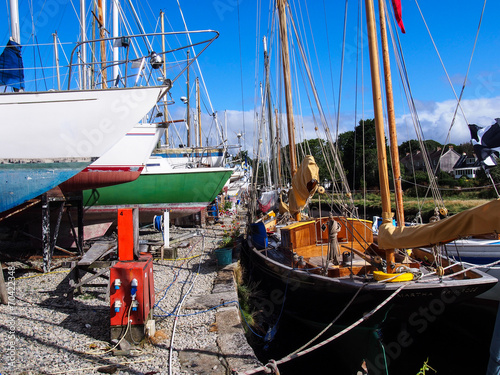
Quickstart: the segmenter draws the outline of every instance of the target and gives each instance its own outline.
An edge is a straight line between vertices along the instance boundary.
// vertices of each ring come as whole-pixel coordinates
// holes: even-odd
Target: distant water
[[[418,374],[425,363],[437,372],[428,369],[425,374],[453,375],[468,374],[485,374],[489,357],[489,348],[495,322],[497,307],[491,304],[485,305],[473,300],[471,302],[448,306],[442,311],[421,310],[402,317],[394,313],[389,312],[383,321],[368,321],[367,325],[353,330],[331,343],[311,353],[279,366],[281,375],[302,374],[357,374],[363,361],[369,364],[369,375],[388,374],[395,375]],[[261,341],[255,341],[254,346],[261,361],[265,363],[270,359],[278,360],[292,352],[318,333],[322,329],[318,327],[308,327],[283,315],[274,339],[265,349]],[[345,328],[337,326],[319,339],[318,343]],[[352,317],[354,322],[359,317]]]

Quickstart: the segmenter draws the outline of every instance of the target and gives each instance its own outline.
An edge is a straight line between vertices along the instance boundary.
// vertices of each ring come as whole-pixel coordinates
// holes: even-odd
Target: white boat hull
[[[0,141],[0,212],[6,211],[31,199],[70,178],[101,156],[123,137],[136,124],[140,121],[155,104],[165,88],[161,87],[136,87],[104,90],[70,91],[52,91],[40,93],[0,93],[0,115],[3,135]]]
[[[62,191],[73,191],[90,189],[113,185],[132,181],[139,177],[151,153],[157,144],[164,132],[164,128],[157,127],[157,124],[139,124],[126,134],[123,138],[101,157],[82,171],[61,185]]]
[[[487,265],[500,260],[500,240],[496,239],[478,239],[473,238],[469,239],[462,239],[451,242],[445,245],[446,250],[448,255],[460,263],[460,261],[476,265]],[[479,298],[497,301],[500,301],[500,283],[497,283],[494,287],[477,297]],[[499,279],[500,279],[500,263],[494,268],[479,268],[484,272]]]

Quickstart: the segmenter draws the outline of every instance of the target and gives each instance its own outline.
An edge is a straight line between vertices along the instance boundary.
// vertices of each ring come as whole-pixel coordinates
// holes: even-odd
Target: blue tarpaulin
[[[0,57],[0,85],[7,85],[19,90],[24,90],[24,70],[21,53],[21,46],[17,43],[11,40],[10,39]]]

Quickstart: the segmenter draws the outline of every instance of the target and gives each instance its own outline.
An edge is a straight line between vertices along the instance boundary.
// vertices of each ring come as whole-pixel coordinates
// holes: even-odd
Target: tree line
[[[365,189],[370,190],[379,190],[378,160],[377,155],[375,124],[374,119],[360,120],[354,131],[348,131],[340,134],[335,145],[339,153],[344,172],[351,190],[356,191]],[[443,195],[451,195],[456,194],[468,188],[476,188],[491,185],[491,181],[486,175],[482,169],[474,180],[463,177],[456,179],[452,174],[440,171],[437,172],[438,185],[443,189]],[[332,180],[324,157],[330,158],[329,151],[324,154],[323,150],[328,150],[329,146],[326,140],[318,138],[297,143],[298,156],[311,153],[313,155],[319,168],[320,182]],[[403,165],[400,165],[403,189],[406,195],[411,196],[423,193],[426,189],[429,179],[427,172],[419,170],[406,170]],[[434,140],[427,140],[423,142],[427,153],[432,153],[438,149],[453,146],[454,150],[460,154],[472,155],[473,151],[472,143],[468,142],[457,145],[453,144],[444,145]],[[415,140],[409,140],[398,146],[400,160],[408,153],[413,153],[418,150],[422,151],[419,142]],[[500,165],[490,169],[494,182],[500,182]],[[392,171],[390,154],[387,148],[389,174],[390,182],[392,187]],[[262,173],[267,164],[260,162],[259,183],[263,182]],[[288,145],[281,149],[282,160],[287,160],[288,150]],[[494,190],[482,192],[485,198],[490,196]],[[286,171],[287,163],[282,167]]]

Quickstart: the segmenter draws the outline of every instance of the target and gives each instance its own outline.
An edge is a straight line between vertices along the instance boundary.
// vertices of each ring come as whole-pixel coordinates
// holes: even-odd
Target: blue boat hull
[[[16,164],[12,163],[4,164],[0,164],[0,212],[4,212],[46,192],[72,177],[85,168],[89,164],[89,160],[80,162],[35,163],[22,163]]]

